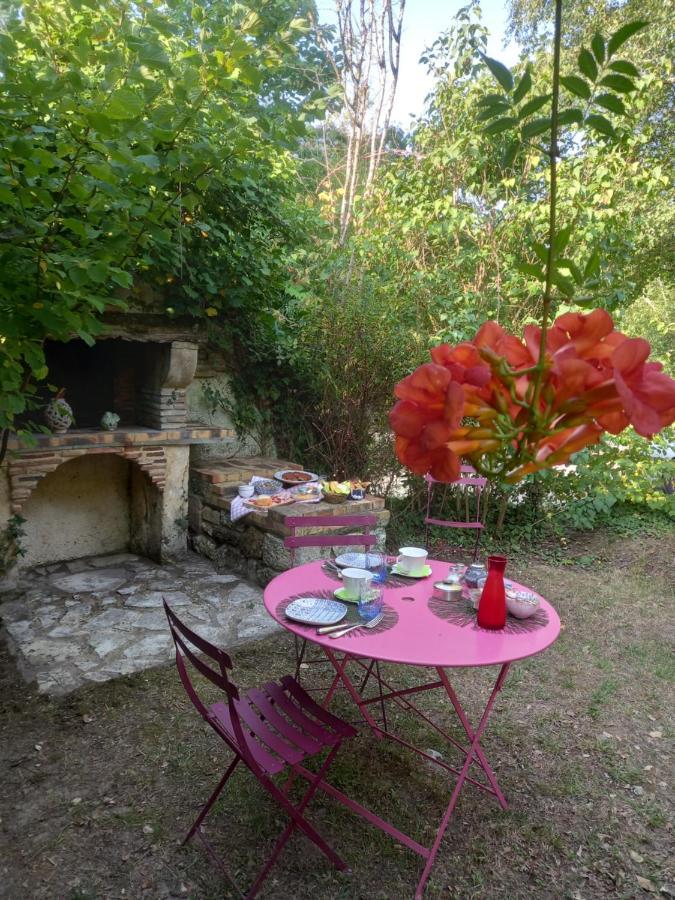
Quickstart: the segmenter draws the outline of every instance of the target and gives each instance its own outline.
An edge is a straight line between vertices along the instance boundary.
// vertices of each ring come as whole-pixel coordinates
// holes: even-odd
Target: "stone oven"
[[[45,346],[50,384],[64,388],[76,422],[63,434],[36,434],[31,443],[10,439],[9,450],[0,474],[0,519],[21,516],[22,550],[18,568],[80,557],[129,550],[161,562],[184,553],[187,543],[188,485],[190,445],[219,441],[233,436],[231,430],[190,423],[186,392],[195,375],[200,341],[191,331],[170,324],[145,323],[122,315],[117,323],[109,323],[103,336],[92,348],[79,340]],[[121,418],[115,431],[104,431],[99,423],[105,411],[113,411]]]

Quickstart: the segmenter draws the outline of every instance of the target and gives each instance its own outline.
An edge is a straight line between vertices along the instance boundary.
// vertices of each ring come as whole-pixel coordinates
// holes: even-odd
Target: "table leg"
[[[507,663],[502,666],[478,725],[474,732],[445,672],[441,667],[437,669],[439,676],[443,682],[447,693],[470,741],[470,745],[461,771],[454,788],[447,808],[443,816],[415,893],[415,900],[421,900],[426,882],[428,879],[441,843],[469,770],[474,754],[478,758],[503,808],[507,809],[507,803],[497,783],[496,778],[484,755],[479,743],[481,737],[486,727],[497,695],[503,684],[510,665]]]
[[[368,711],[359,693],[345,673],[346,665],[350,658],[346,653],[343,658],[339,661],[334,652],[325,647],[324,652],[337,672],[330,690],[324,701],[324,707],[330,701],[339,682],[342,682],[357,706],[361,714],[377,738],[382,738],[381,730],[374,719]]]

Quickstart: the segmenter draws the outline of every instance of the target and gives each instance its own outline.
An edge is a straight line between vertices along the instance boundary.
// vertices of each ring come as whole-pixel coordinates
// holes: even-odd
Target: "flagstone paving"
[[[187,624],[213,643],[229,647],[269,635],[279,628],[265,612],[262,601],[262,590],[231,574],[218,573],[210,561],[193,554],[174,564],[160,565],[139,556],[127,553],[80,559],[36,568],[22,575],[19,587],[0,597],[0,613],[5,638],[23,676],[45,694],[64,694],[90,682],[101,682],[166,663],[174,655],[163,606],[165,598]]]

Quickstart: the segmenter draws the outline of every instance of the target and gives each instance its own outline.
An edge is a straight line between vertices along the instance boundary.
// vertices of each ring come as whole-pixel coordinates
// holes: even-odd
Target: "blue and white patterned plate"
[[[362,552],[347,552],[338,556],[335,560],[336,566],[344,568],[350,567],[359,568],[369,568],[377,566],[380,562],[380,556],[368,553],[366,558],[366,554]]]
[[[304,597],[292,601],[285,610],[285,615],[292,620],[306,625],[330,625],[339,623],[347,614],[347,609],[344,605],[333,600],[320,598]]]

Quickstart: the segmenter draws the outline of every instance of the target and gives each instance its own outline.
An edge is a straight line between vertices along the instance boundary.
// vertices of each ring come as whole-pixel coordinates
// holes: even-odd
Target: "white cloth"
[[[237,495],[232,501],[230,511],[230,521],[234,522],[254,511],[252,507],[245,505],[244,499]],[[249,484],[253,485],[257,482],[271,480],[260,476],[253,476]]]

